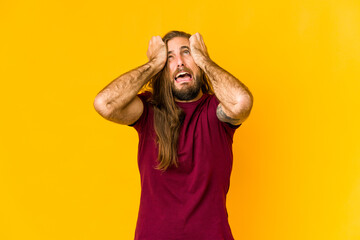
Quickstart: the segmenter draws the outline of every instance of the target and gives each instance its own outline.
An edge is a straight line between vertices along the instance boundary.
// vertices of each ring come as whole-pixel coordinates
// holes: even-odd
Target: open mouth
[[[188,82],[192,80],[192,75],[188,72],[182,72],[178,73],[175,77],[175,81],[179,83],[180,82]]]

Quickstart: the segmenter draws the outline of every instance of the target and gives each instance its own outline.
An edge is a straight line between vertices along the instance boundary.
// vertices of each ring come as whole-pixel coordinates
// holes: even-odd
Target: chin
[[[184,86],[183,88],[179,89],[175,87],[173,87],[172,91],[175,98],[176,98],[182,101],[187,101],[195,99],[199,94],[200,92],[200,86],[198,85],[194,85],[190,86]]]

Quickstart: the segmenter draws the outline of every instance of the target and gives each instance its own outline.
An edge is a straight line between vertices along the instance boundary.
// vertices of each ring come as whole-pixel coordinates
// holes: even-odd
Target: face
[[[200,93],[201,85],[201,71],[194,61],[191,55],[190,50],[189,39],[182,37],[175,37],[167,42],[168,51],[168,55],[167,66],[168,77],[172,83],[172,89],[174,96],[177,100],[184,101],[189,101],[194,99],[198,97]]]

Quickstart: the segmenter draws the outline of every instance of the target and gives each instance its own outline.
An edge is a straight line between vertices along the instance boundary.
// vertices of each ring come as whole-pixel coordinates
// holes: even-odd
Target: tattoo
[[[241,121],[240,119],[235,119],[230,117],[225,114],[222,108],[222,106],[220,103],[217,108],[216,113],[217,116],[220,121],[230,123],[232,125],[238,125],[242,122]]]

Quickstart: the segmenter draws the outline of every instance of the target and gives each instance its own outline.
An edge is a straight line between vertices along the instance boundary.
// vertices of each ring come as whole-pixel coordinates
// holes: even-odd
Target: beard
[[[196,98],[198,95],[200,91],[201,87],[201,76],[197,75],[199,76],[193,76],[193,78],[194,84],[189,86],[184,86],[180,89],[177,89],[174,82],[172,82],[172,90],[173,96],[181,101],[188,101]]]

